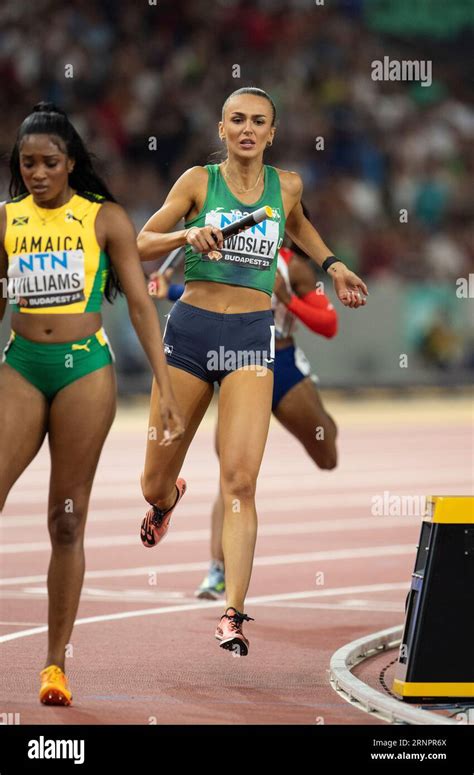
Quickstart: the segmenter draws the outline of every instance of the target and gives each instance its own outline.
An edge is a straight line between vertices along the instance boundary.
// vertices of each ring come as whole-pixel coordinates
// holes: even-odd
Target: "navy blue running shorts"
[[[269,368],[273,372],[275,359],[275,328],[272,310],[241,313],[219,313],[200,308],[178,300],[173,306],[168,316],[163,336],[164,349],[168,365],[180,368],[209,383],[220,382],[228,374],[241,368],[254,370],[262,374]]]
[[[275,368],[275,374],[273,390],[272,411],[275,411],[279,403],[286,394],[297,384],[308,377],[315,383],[319,381],[318,377],[311,373],[311,366],[309,362],[301,348],[292,345],[276,351]]]

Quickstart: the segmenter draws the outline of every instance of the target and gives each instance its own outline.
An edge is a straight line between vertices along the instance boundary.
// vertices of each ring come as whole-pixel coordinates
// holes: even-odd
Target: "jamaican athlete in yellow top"
[[[14,311],[29,314],[68,314],[100,311],[104,291],[110,267],[110,260],[106,252],[100,249],[95,232],[95,220],[104,198],[93,193],[75,193],[66,204],[53,210],[38,207],[30,194],[22,195],[5,204],[7,220],[4,244],[8,257],[8,292]]]

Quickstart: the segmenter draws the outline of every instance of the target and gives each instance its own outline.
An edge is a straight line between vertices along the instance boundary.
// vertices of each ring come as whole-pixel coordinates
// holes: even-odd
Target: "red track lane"
[[[467,401],[420,400],[407,402],[334,401],[327,404],[339,424],[340,465],[334,472],[319,472],[296,441],[275,422],[272,426],[256,493],[260,525],[255,564],[246,610],[256,620],[244,626],[251,643],[249,657],[238,659],[218,647],[213,633],[223,606],[197,601],[192,594],[203,577],[208,558],[209,516],[218,476],[213,449],[213,411],[198,432],[182,471],[189,489],[174,516],[167,539],[157,550],[144,550],[137,535],[145,507],[138,487],[147,423],[146,411],[122,409],[106,445],[96,479],[86,536],[87,571],[78,619],[99,618],[75,625],[67,667],[74,698],[72,708],[46,708],[37,702],[38,677],[47,649],[44,627],[47,615],[46,578],[49,550],[45,513],[49,465],[46,445],[13,489],[3,513],[1,527],[0,658],[4,667],[0,713],[19,713],[21,723],[82,724],[235,724],[384,724],[341,700],[328,683],[330,657],[340,647],[359,637],[403,623],[405,597],[409,587],[420,523],[420,516],[373,516],[373,497],[384,495],[471,494],[473,453]],[[377,674],[390,660],[388,656],[358,672],[366,681],[383,692]],[[4,638],[30,631],[25,637]]]

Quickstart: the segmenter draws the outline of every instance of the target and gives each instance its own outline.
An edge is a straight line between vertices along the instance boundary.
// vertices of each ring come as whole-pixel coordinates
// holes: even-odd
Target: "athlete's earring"
[[[267,148],[272,146],[273,142],[272,144],[272,141],[268,141],[266,145]]]

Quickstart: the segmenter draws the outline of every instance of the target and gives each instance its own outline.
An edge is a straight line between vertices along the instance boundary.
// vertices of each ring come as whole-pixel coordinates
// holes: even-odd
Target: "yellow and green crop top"
[[[24,194],[6,203],[6,230],[4,244],[8,259],[8,295],[14,311],[32,314],[69,314],[100,311],[104,291],[110,268],[110,258],[99,246],[95,232],[95,219],[105,198],[91,193],[75,193],[67,203],[59,208],[49,209],[38,207],[30,194]]]

